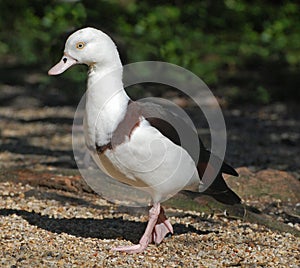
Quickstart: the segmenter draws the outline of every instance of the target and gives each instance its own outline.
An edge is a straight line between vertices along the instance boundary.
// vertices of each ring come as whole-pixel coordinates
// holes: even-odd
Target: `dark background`
[[[0,20],[0,53],[2,66],[22,64],[28,68],[38,65],[44,70],[60,56],[66,36],[76,29],[86,26],[93,26],[101,29],[112,36],[120,48],[124,63],[147,60],[161,60],[180,65],[196,73],[213,89],[222,89],[222,95],[228,102],[250,102],[267,103],[278,100],[299,100],[300,70],[300,5],[293,1],[245,1],[241,0],[167,1],[144,1],[122,0],[124,1],[1,1],[0,6],[1,13]],[[78,76],[75,71],[68,76],[73,80],[84,80],[84,75]]]

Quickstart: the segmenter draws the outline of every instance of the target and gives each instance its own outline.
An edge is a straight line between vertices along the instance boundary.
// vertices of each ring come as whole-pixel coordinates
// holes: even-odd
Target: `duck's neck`
[[[88,89],[86,95],[86,116],[87,136],[86,136],[88,145],[93,147],[96,145],[101,146],[109,143],[113,132],[125,115],[127,109],[129,98],[123,87],[122,78],[122,66],[120,60],[114,64],[111,64],[106,67],[102,65],[100,66],[96,64],[90,66],[88,77]]]

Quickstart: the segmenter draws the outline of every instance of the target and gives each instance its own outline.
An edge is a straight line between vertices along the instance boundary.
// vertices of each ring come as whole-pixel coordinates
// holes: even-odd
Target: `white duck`
[[[151,195],[153,204],[149,212],[149,220],[145,232],[137,245],[113,248],[116,250],[131,253],[142,252],[150,242],[160,243],[168,233],[173,233],[172,226],[166,217],[160,203],[179,191],[184,190],[199,192],[200,179],[206,168],[210,154],[204,147],[199,138],[201,152],[199,162],[195,163],[186,148],[181,147],[177,135],[172,127],[161,120],[153,120],[153,113],[164,110],[156,105],[154,109],[147,104],[143,105],[130,100],[123,87],[122,78],[122,66],[117,49],[110,37],[101,31],[93,28],[85,28],[75,32],[67,39],[63,56],[60,62],[49,70],[49,75],[57,75],[63,72],[75,64],[85,64],[89,66],[85,122],[86,144],[97,152],[98,161],[96,161],[101,169],[112,177],[124,183],[137,187],[141,187]],[[240,199],[226,184],[222,176],[222,172],[237,175],[234,169],[223,162],[221,170],[212,184],[204,193],[224,203],[231,204],[240,203]],[[143,159],[142,163],[137,163],[137,159]]]

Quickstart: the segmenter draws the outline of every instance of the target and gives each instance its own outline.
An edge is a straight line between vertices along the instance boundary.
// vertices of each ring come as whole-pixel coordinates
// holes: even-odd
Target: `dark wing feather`
[[[211,153],[211,152],[206,149],[203,143],[198,135],[196,136],[194,130],[181,118],[178,115],[168,111],[158,104],[134,102],[134,105],[138,105],[141,114],[151,125],[157,129],[174,143],[184,148],[189,153],[196,163],[199,175],[201,177],[207,168],[214,168],[212,167],[207,167]],[[213,197],[217,200],[223,203],[230,204],[240,203],[240,199],[227,185],[222,175],[222,173],[238,176],[238,174],[233,167],[222,161],[221,169],[214,182],[202,193]],[[197,138],[200,146],[200,155],[193,155],[195,151],[193,147],[196,146],[191,142],[185,144],[181,144],[180,137],[176,130],[184,130],[186,135],[191,135],[185,138],[195,139],[195,135]],[[221,161],[216,155],[212,155],[215,161]],[[177,126],[176,129],[172,126]]]
[[[133,104],[138,105],[140,110],[139,114],[143,115],[144,117],[151,125],[157,129],[165,136],[177,145],[182,146],[186,151],[190,153],[194,160],[198,159],[197,163],[207,163],[212,153],[206,149],[200,137],[194,131],[190,126],[190,125],[177,115],[165,109],[161,106],[157,104],[149,103],[144,103],[136,102]],[[176,130],[173,126],[177,126],[177,130],[184,130],[185,137],[195,141],[196,135],[199,143],[200,149],[200,157],[198,154],[196,157],[191,154],[195,145],[191,142],[190,144],[182,144],[179,136]],[[224,162],[222,162],[221,172],[224,173],[235,176],[238,176],[238,173],[231,166]],[[215,161],[221,161],[216,155],[212,155]]]

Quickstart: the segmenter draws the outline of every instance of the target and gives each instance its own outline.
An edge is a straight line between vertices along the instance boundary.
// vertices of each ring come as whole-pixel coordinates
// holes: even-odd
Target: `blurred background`
[[[212,88],[223,92],[219,94],[230,103],[243,102],[268,103],[276,101],[300,100],[300,15],[300,4],[293,1],[259,1],[225,0],[212,1],[208,0],[196,1],[136,1],[132,0],[111,1],[1,1],[0,6],[1,13],[0,20],[0,54],[2,68],[21,66],[28,69],[39,67],[41,71],[46,71],[50,65],[59,59],[67,35],[80,27],[91,26],[101,29],[111,35],[121,50],[123,63],[147,60],[158,60],[170,62],[187,68],[201,77]],[[76,82],[73,86],[82,89],[85,78],[85,74],[77,70],[68,73],[69,79]]]
[[[39,1],[0,1],[0,75],[1,79],[0,98],[2,126],[1,139],[1,151],[12,153],[22,150],[26,153],[41,151],[41,155],[49,151],[49,140],[36,143],[28,137],[20,138],[16,132],[17,126],[10,125],[19,116],[23,117],[17,122],[30,124],[30,120],[46,124],[65,123],[69,128],[72,123],[72,114],[85,89],[87,66],[78,66],[55,78],[47,76],[47,70],[61,58],[66,37],[75,30],[87,26],[92,26],[100,29],[109,34],[117,44],[124,64],[137,61],[158,60],[177,64],[190,70],[204,80],[217,97],[223,109],[228,129],[228,159],[235,167],[246,166],[253,169],[274,168],[298,173],[300,158],[299,146],[300,56],[300,4],[295,1],[246,1],[242,0],[162,1],[129,0],[115,1],[54,1]],[[129,90],[129,95],[139,98],[142,94],[177,97],[158,86],[150,86],[146,91],[138,87]],[[57,107],[67,107],[71,112],[66,115]],[[47,115],[45,107],[55,109]],[[179,99],[182,106],[188,106],[185,100]],[[45,121],[33,118],[39,114]]]

